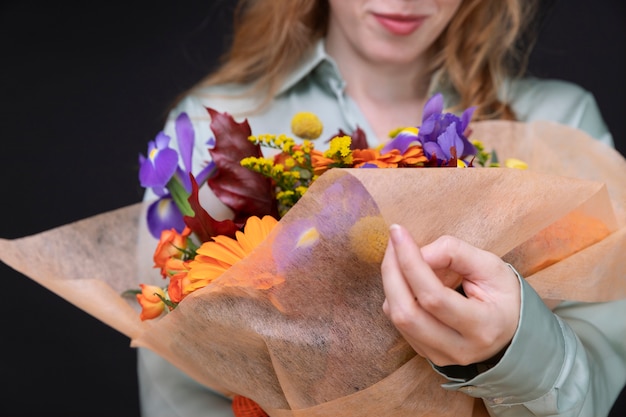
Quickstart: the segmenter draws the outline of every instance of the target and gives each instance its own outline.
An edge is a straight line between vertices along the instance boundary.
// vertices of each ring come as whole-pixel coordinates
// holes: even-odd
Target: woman
[[[349,132],[360,126],[366,133],[370,147],[385,141],[393,128],[418,124],[426,100],[436,91],[443,93],[449,107],[456,109],[477,105],[474,119],[551,120],[579,128],[609,145],[613,142],[590,95],[576,86],[560,82],[520,79],[526,54],[518,50],[520,37],[532,16],[535,2],[520,0],[398,0],[394,1],[338,0],[259,0],[242,2],[231,50],[220,69],[187,94],[171,113],[165,132],[173,133],[173,121],[181,111],[190,114],[199,139],[211,137],[205,105],[249,120],[253,132],[288,132],[291,115],[299,111],[315,111],[331,135],[339,128]],[[625,317],[626,301],[591,306],[565,302],[553,312],[544,307],[536,293],[497,257],[451,238],[443,238],[423,248],[417,248],[401,226],[392,226],[391,239],[382,269],[386,298],[384,309],[410,344],[451,382],[445,386],[482,399],[494,415],[606,415],[626,379],[626,344],[622,329],[607,330],[606,315]],[[218,416],[231,415],[229,403],[202,387],[147,350],[140,350],[139,365],[143,415]],[[478,305],[469,323],[447,308],[462,295],[447,289],[432,270],[444,265],[463,273],[475,290],[466,291],[468,303],[474,301],[481,290],[492,302]],[[431,330],[464,344],[464,352],[433,345],[421,335]],[[206,195],[204,203],[215,217],[228,217],[228,210]],[[533,347],[528,328],[538,328],[546,346]],[[209,156],[203,143],[197,145],[196,171]],[[155,245],[146,234],[141,245],[148,253]],[[476,330],[487,324],[493,329],[488,338]],[[524,368],[516,367],[523,357]],[[467,331],[456,331],[462,325]]]

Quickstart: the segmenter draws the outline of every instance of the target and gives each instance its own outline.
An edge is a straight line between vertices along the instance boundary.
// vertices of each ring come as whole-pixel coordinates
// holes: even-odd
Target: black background
[[[50,2],[42,1],[5,1],[0,7],[0,165],[3,220],[0,224],[0,238],[17,238],[140,201],[142,192],[137,182],[137,156],[161,128],[170,103],[216,65],[217,56],[229,40],[233,0],[127,2],[123,7],[101,2]],[[0,268],[1,290],[1,368],[0,416],[137,416],[139,412],[134,350],[128,347],[130,340],[3,264]],[[574,81],[593,92],[621,153],[626,155],[626,137],[623,120],[625,89],[625,18],[623,1],[556,0],[548,2],[551,6],[531,61],[530,72],[537,76]],[[624,397],[614,415],[624,415]]]

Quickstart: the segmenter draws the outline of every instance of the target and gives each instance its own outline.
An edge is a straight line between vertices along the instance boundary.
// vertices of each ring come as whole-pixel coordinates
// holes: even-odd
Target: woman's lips
[[[409,35],[419,28],[424,20],[424,17],[418,16],[386,15],[388,14],[374,14],[374,16],[381,26],[394,35],[403,36]]]

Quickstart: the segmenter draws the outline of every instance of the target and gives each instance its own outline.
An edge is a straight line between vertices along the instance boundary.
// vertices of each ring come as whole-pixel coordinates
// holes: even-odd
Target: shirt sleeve
[[[558,80],[541,80],[533,78],[527,78],[508,84],[503,97],[508,97],[518,119],[524,122],[530,122],[540,120],[552,121],[582,130],[597,140],[609,146],[614,146],[613,138],[603,119],[594,96],[588,91],[575,84]]]
[[[473,397],[482,398],[492,416],[564,416],[593,417],[606,416],[626,380],[626,322],[615,317],[626,317],[626,300],[604,303],[563,303],[553,311],[548,308],[528,283],[520,277],[522,304],[519,324],[515,336],[500,361],[492,368],[475,376],[474,367],[434,367],[451,382],[444,384],[445,389],[461,391]]]
[[[509,347],[496,365],[482,373],[477,372],[477,366],[434,367],[451,382],[444,384],[445,389],[460,391],[477,398],[482,398],[491,415],[500,417],[513,416],[557,416],[598,417],[607,415],[626,381],[626,310],[626,300],[602,303],[563,302],[552,311],[548,308],[529,284],[520,277],[522,301],[518,329]],[[573,84],[561,81],[528,79],[513,86],[513,107],[521,121],[549,120],[580,129],[609,146],[613,146],[613,139],[602,118],[595,100],[589,92]]]

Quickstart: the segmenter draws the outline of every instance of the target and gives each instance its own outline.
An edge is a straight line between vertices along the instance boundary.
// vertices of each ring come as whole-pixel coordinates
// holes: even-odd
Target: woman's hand
[[[465,365],[482,362],[496,355],[509,344],[517,328],[520,306],[520,287],[517,277],[510,267],[494,254],[477,248],[459,239],[447,236],[442,237],[420,249],[406,230],[397,224],[390,227],[390,239],[381,268],[386,299],[383,305],[384,312],[415,351],[438,366]],[[466,296],[456,290],[460,284]]]

